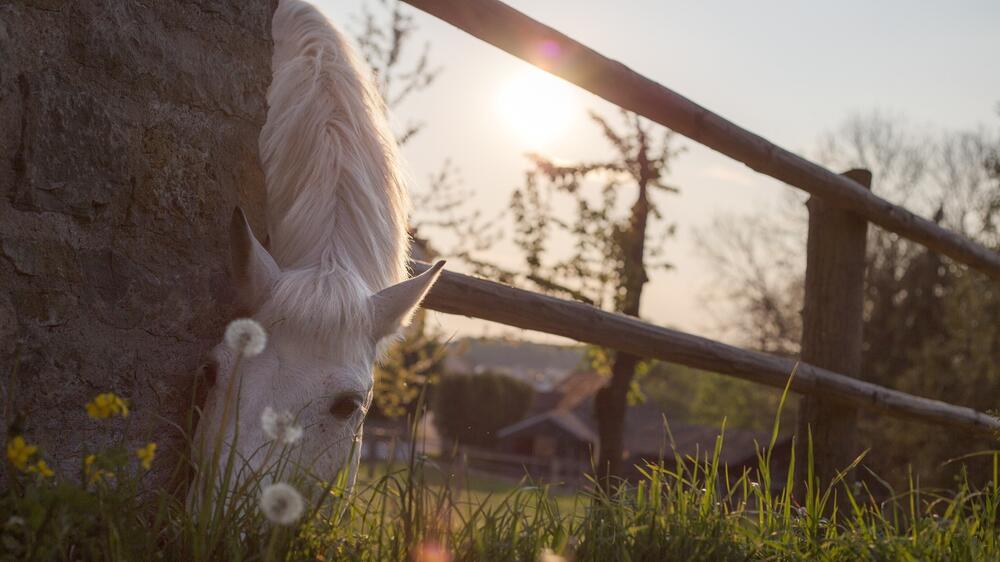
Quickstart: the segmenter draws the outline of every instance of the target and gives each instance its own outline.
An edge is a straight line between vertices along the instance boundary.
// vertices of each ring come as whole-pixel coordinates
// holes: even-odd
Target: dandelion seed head
[[[266,346],[267,340],[267,336],[265,331],[261,325],[255,320],[247,318],[241,318],[233,321],[229,323],[226,329],[224,337],[226,343],[231,349],[248,357],[254,356],[260,354]]]
[[[261,420],[262,428],[269,438],[277,440],[280,444],[291,445],[302,439],[303,431],[302,427],[295,424],[293,415],[288,411],[278,413],[272,407],[266,406],[261,416]]]
[[[263,490],[260,499],[260,507],[266,518],[271,522],[278,525],[289,526],[296,522],[302,515],[304,508],[304,500],[297,490],[288,484],[279,482],[268,486]]]

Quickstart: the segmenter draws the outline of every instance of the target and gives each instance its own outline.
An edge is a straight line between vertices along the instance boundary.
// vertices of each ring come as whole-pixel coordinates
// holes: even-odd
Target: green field
[[[475,474],[453,475],[426,458],[391,467],[381,464],[370,477],[363,468],[354,490],[345,494],[344,481],[329,485],[326,492],[312,495],[304,516],[289,527],[268,522],[260,509],[261,482],[252,480],[241,492],[192,517],[175,494],[143,491],[127,456],[109,450],[94,464],[113,475],[82,483],[76,479],[8,469],[12,482],[0,497],[0,560],[236,560],[483,561],[538,560],[541,553],[551,551],[568,560],[590,561],[735,560],[1000,560],[996,512],[1000,502],[997,479],[980,490],[960,483],[952,490],[920,490],[915,486],[880,500],[862,486],[841,481],[829,487],[806,486],[800,499],[791,497],[790,487],[748,474],[721,477],[722,467],[711,457],[698,465],[678,459],[673,465],[647,466],[642,481],[619,486],[613,493],[559,490]],[[305,491],[317,485],[280,471],[272,475]],[[811,481],[808,459],[802,471],[792,473],[787,481]],[[769,474],[767,455],[760,458],[760,474]]]
[[[779,435],[780,415],[755,469],[732,475],[719,461],[724,438],[717,438],[714,449],[701,459],[676,458],[666,463],[643,465],[638,482],[609,482],[606,490],[593,484],[572,490],[452,470],[437,460],[415,455],[403,464],[363,466],[353,487],[345,470],[332,482],[323,482],[297,461],[295,442],[270,445],[261,471],[246,470],[233,451],[221,457],[218,439],[212,461],[199,465],[205,485],[192,488],[193,508],[186,507],[186,461],[176,466],[174,484],[152,489],[142,483],[146,472],[157,462],[153,443],[137,449],[121,446],[86,456],[77,475],[56,474],[47,464],[54,459],[18,435],[7,438],[5,487],[0,496],[0,561],[46,560],[57,561],[276,561],[323,560],[440,562],[463,561],[613,561],[720,560],[970,561],[999,559],[1000,452],[983,452],[993,464],[992,479],[981,488],[960,480],[949,490],[921,489],[914,481],[904,490],[874,493],[851,475],[860,457],[830,484],[814,479],[810,443],[806,459],[796,461],[793,453],[788,470],[772,470],[771,453]],[[96,417],[128,414],[123,401],[111,396]],[[786,474],[779,483],[769,475]]]

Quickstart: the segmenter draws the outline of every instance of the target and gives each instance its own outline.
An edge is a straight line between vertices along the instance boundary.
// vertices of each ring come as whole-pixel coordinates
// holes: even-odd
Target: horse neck
[[[348,181],[334,188],[305,190],[299,193],[297,200],[284,215],[269,211],[270,251],[282,269],[314,269],[320,274],[350,275],[360,277],[373,293],[403,279],[405,275],[405,259],[408,249],[408,241],[397,195],[384,190],[359,188]],[[280,205],[271,206],[269,200],[269,210]]]
[[[275,43],[274,76],[268,92],[268,117],[260,137],[260,149],[267,187],[268,224],[272,254],[282,268],[313,267],[359,275],[375,291],[404,279],[408,240],[406,228],[408,205],[400,156],[385,117],[385,109],[365,66],[330,22],[309,4],[285,0],[276,12],[272,28]]]

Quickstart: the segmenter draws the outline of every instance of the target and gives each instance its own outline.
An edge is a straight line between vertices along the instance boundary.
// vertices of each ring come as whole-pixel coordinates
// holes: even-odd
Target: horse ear
[[[274,282],[280,273],[280,269],[272,257],[255,237],[241,208],[236,206],[232,216],[230,228],[230,241],[233,278],[240,298],[247,306],[256,307],[266,298]]]
[[[409,322],[410,318],[424,297],[438,278],[445,263],[439,260],[435,265],[419,275],[386,288],[373,296],[374,315],[373,336],[379,340],[394,333]]]

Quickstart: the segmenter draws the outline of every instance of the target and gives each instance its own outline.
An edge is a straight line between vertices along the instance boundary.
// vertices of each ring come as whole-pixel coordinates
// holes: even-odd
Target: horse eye
[[[350,396],[345,396],[337,399],[331,406],[329,412],[335,417],[342,420],[345,420],[351,417],[354,413],[360,409],[360,402],[356,397]]]
[[[199,367],[199,375],[207,388],[215,385],[218,373],[219,366],[217,361],[213,359],[208,359]]]

